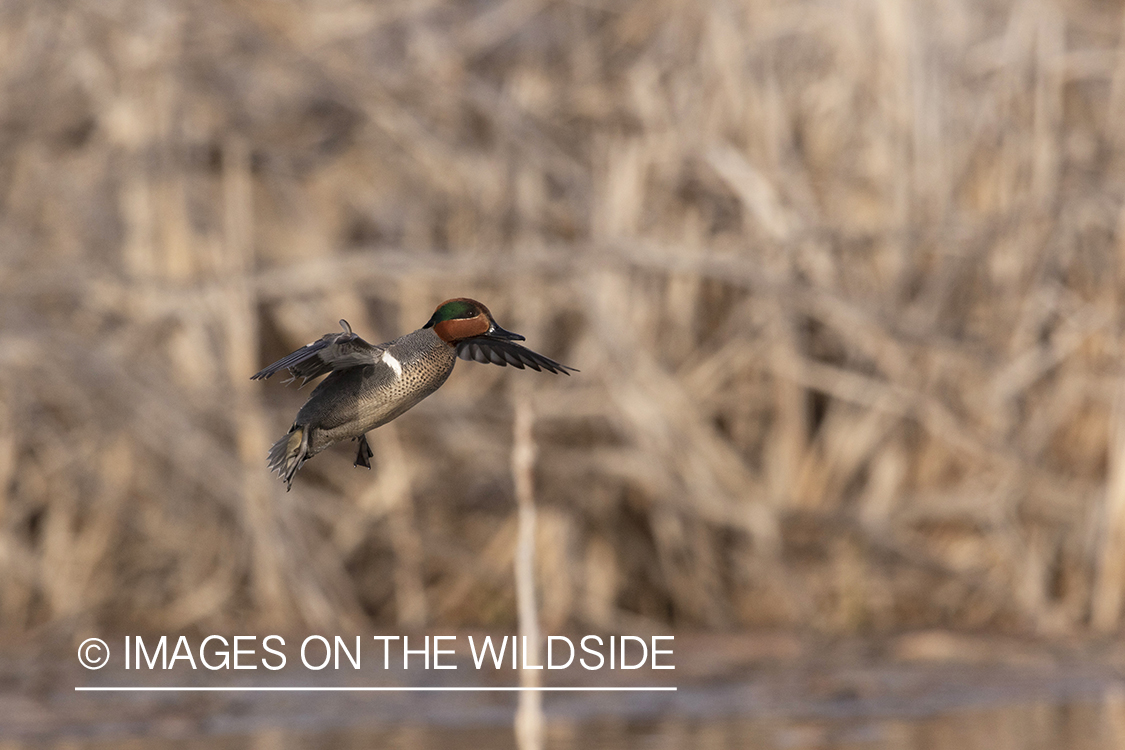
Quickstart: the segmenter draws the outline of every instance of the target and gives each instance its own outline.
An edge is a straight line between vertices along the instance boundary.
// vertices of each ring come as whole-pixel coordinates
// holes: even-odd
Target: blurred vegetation
[[[544,628],[800,628],[839,632],[933,626],[1058,634],[1117,630],[1125,591],[1125,398],[1119,364],[1125,265],[1125,24],[1121,4],[1089,0],[792,2],[744,0],[401,2],[229,0],[6,1],[0,8],[0,630],[18,632],[41,627],[264,628],[427,624],[511,627],[515,620],[511,564],[516,532],[510,460],[514,398],[529,397],[535,413],[539,593]],[[461,363],[442,391],[372,436],[376,469],[353,469],[351,448],[332,449],[305,465],[289,495],[265,467],[267,445],[288,427],[306,392],[247,380],[262,365],[348,320],[370,342],[416,330],[445,297],[478,297],[536,350],[583,370],[568,378]]]

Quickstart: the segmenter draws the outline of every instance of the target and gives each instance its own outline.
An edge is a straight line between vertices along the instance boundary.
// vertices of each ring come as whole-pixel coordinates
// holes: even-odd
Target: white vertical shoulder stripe
[[[383,352],[381,360],[391,368],[395,373],[396,378],[401,378],[402,376],[403,370],[401,362],[390,353],[388,349]]]

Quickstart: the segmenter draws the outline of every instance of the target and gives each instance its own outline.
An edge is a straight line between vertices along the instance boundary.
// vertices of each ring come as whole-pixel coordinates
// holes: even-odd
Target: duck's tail
[[[305,426],[294,424],[289,433],[282,437],[274,444],[269,453],[268,460],[269,468],[276,473],[286,484],[289,492],[295,474],[301,466],[309,457],[309,431]]]

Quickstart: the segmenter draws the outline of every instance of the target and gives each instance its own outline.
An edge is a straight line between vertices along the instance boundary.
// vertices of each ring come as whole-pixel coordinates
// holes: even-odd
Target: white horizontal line
[[[193,692],[656,692],[676,691],[677,687],[652,686],[648,687],[560,687],[478,686],[463,687],[383,686],[360,686],[356,687],[334,686],[231,686],[227,687],[205,686],[146,687],[142,686],[104,686],[88,687],[76,686],[74,691],[105,692],[176,692],[180,691]]]

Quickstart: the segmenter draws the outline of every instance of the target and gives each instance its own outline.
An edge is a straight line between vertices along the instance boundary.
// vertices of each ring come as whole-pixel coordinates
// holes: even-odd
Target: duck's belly
[[[456,360],[452,349],[442,344],[449,355],[438,358],[432,355],[424,359],[424,367],[417,360],[419,353],[391,344],[386,357],[374,364],[333,372],[316,388],[297,416],[297,423],[311,427],[309,451],[310,456],[337,442],[355,438],[398,417],[440,387],[448,377]]]

